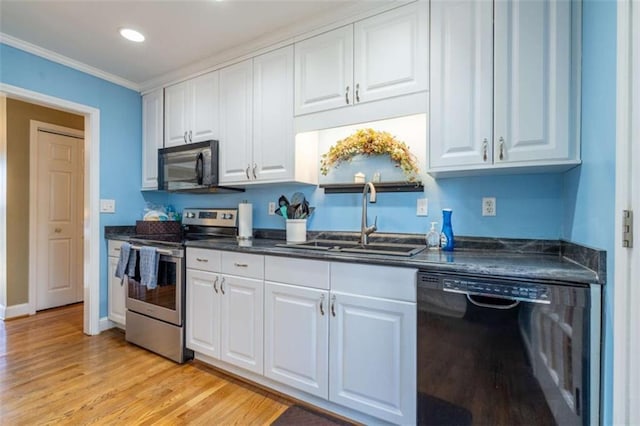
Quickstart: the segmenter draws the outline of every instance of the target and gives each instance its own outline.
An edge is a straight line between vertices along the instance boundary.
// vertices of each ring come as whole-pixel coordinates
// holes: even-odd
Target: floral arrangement
[[[419,171],[415,157],[404,142],[400,142],[393,136],[387,132],[367,128],[357,130],[351,135],[331,146],[328,152],[322,155],[321,166],[320,170],[323,175],[327,175],[331,167],[336,167],[343,162],[348,162],[354,157],[358,155],[383,155],[388,154],[393,162],[402,169],[409,182],[414,182]]]

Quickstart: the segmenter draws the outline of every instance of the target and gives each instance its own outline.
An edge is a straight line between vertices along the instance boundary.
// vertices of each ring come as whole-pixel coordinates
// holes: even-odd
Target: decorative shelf
[[[424,188],[422,183],[414,182],[379,182],[374,184],[377,192],[422,192]],[[338,183],[336,184],[320,184],[319,187],[324,189],[325,194],[348,193],[362,193],[365,184],[359,183]]]

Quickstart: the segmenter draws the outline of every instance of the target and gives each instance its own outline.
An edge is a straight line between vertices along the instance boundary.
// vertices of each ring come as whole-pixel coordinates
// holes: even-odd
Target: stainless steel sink
[[[382,255],[403,256],[410,257],[424,250],[425,246],[406,244],[384,243],[372,243],[362,246],[358,243],[353,241],[335,240],[312,240],[303,243],[287,244],[278,244],[278,246],[297,249],[307,249],[339,252],[352,253],[375,254]]]

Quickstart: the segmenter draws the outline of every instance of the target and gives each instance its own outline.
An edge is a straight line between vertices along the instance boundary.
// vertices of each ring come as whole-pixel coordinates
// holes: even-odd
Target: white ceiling
[[[197,1],[185,0],[124,1],[106,0],[0,0],[0,32],[79,62],[130,82],[130,86],[141,88],[170,74],[239,46],[257,43],[269,35],[284,33],[285,29],[299,26],[300,22],[315,20],[323,16],[335,16],[341,10],[352,12],[364,3],[370,8],[386,1],[356,0],[226,0],[222,1],[204,0]],[[146,42],[139,44],[126,41],[118,33],[119,27],[130,27],[141,31],[146,37]]]

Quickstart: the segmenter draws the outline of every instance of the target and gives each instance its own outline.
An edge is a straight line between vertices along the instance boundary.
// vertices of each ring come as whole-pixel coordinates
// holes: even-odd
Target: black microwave
[[[219,143],[216,139],[202,142],[158,149],[158,189],[176,192],[216,192],[243,191],[243,189],[218,186],[219,172]]]

